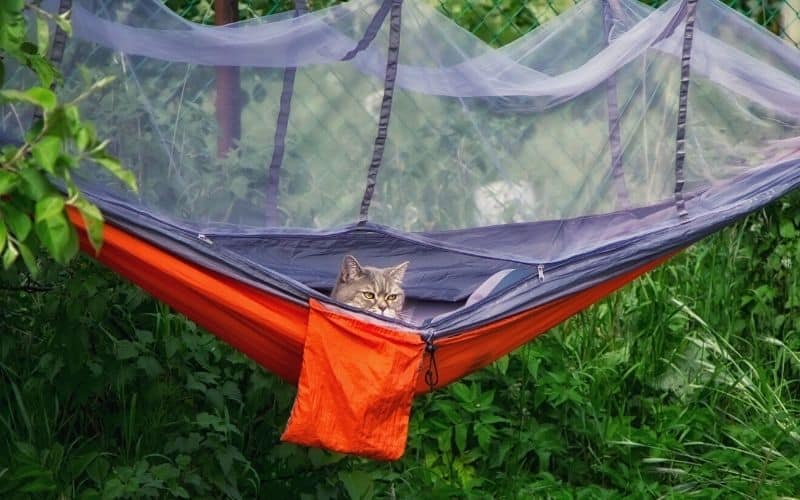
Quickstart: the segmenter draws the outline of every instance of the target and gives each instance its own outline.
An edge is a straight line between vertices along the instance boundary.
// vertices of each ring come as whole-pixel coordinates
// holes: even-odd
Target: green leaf
[[[6,225],[2,219],[0,219],[0,251],[2,251],[5,245],[8,238],[8,230],[6,226]]]
[[[135,176],[132,172],[122,167],[119,161],[104,154],[103,152],[97,155],[93,155],[92,160],[99,164],[120,180],[133,191],[137,192],[138,190]]]
[[[52,478],[51,473],[43,471],[41,476],[31,481],[26,481],[23,486],[20,487],[19,491],[25,493],[42,493],[55,491],[57,487]]]
[[[35,228],[38,237],[53,258],[58,262],[64,264],[74,257],[78,250],[78,240],[76,231],[63,212],[58,213],[52,210],[55,205],[48,207],[47,212],[53,214],[46,217],[39,217],[37,212]]]
[[[113,478],[103,483],[103,487],[102,498],[107,499],[115,499],[124,497],[126,493],[125,487],[119,478]]]
[[[126,340],[122,340],[117,342],[115,348],[117,360],[124,360],[133,358],[138,356],[139,352],[135,344]]]
[[[0,195],[4,195],[9,193],[19,184],[20,180],[19,174],[5,170],[0,170]]]
[[[15,236],[18,241],[24,241],[29,234],[32,227],[30,217],[10,204],[4,204],[2,207],[2,214],[11,231]]]
[[[86,469],[87,476],[93,481],[100,484],[107,476],[111,468],[110,463],[104,457],[100,456],[89,464]]]
[[[27,42],[23,42],[20,46],[20,50],[24,53],[29,54],[34,54],[38,53],[38,49],[36,45],[30,42],[25,41]]]
[[[15,247],[12,242],[9,241],[7,246],[2,256],[3,268],[7,270],[11,267],[16,260],[19,255],[19,251]]]
[[[456,445],[460,453],[464,453],[466,451],[467,433],[467,425],[464,423],[459,423],[454,426],[454,434]]]
[[[70,134],[74,136],[78,131],[81,125],[80,114],[78,107],[74,105],[67,105],[62,108],[64,113],[64,117],[67,128]]]
[[[15,55],[11,49],[15,48],[24,40],[25,34],[25,25],[22,13],[25,3],[21,0],[4,0],[0,2],[0,26],[3,26],[0,30],[0,46],[4,51],[8,50],[13,55]]]
[[[34,54],[26,56],[26,64],[38,77],[41,84],[44,88],[48,88],[52,85],[54,81],[61,83],[63,80],[59,72],[49,59],[38,54]]]
[[[85,223],[88,236],[91,244],[95,251],[99,251],[102,245],[103,237],[103,215],[97,207],[82,196],[78,196],[71,204],[79,210]]]
[[[215,455],[222,471],[225,476],[230,476],[231,471],[233,464],[233,458],[226,448],[222,450],[216,451]]]
[[[356,470],[347,472],[339,472],[338,476],[348,494],[350,500],[356,500],[371,499],[374,495],[374,484],[372,478],[365,472]]]
[[[462,402],[471,403],[474,399],[470,390],[464,383],[459,382],[450,386],[450,389],[457,399]]]
[[[181,486],[177,485],[175,486],[174,486],[170,489],[170,493],[179,498],[191,498],[191,497],[186,489]]]
[[[69,18],[71,14],[71,9],[62,14],[54,17],[54,20],[60,29],[62,29],[68,36],[72,36],[72,27]]]
[[[39,87],[32,87],[25,92],[11,89],[0,90],[0,97],[7,100],[18,102],[27,102],[43,108],[44,110],[49,111],[56,107],[57,101],[55,94],[47,88]]]
[[[478,439],[479,446],[483,450],[488,450],[492,440],[493,434],[491,428],[487,426],[476,424],[473,429]]]
[[[88,127],[83,127],[78,130],[75,138],[79,151],[83,152],[89,147],[92,141],[92,133]]]
[[[50,32],[48,20],[41,16],[36,16],[36,22],[37,44],[39,48],[41,55],[46,56],[47,54],[47,49],[50,45]]]
[[[137,366],[141,369],[151,378],[157,377],[163,373],[163,369],[158,361],[154,357],[150,356],[142,356],[137,361]]]
[[[38,142],[33,145],[31,150],[34,160],[43,168],[50,173],[53,173],[57,158],[61,152],[62,146],[62,142],[60,138],[55,136],[45,136]]]
[[[38,201],[39,200],[52,191],[52,189],[47,179],[39,171],[34,168],[27,168],[20,170],[19,175],[23,181],[22,188],[23,194],[34,201]]]
[[[21,13],[24,8],[25,4],[24,0],[3,0],[3,2],[0,2],[0,10],[4,11],[8,13]]]
[[[4,82],[5,74],[5,69],[4,64],[2,59],[0,59],[0,87],[2,87]]]
[[[48,195],[37,202],[35,209],[35,221],[38,223],[47,219],[53,218],[63,214],[65,205],[65,199],[60,195]]]
[[[793,238],[797,235],[797,231],[792,221],[787,219],[785,219],[780,222],[779,231],[781,237],[786,238]]]
[[[151,331],[147,330],[139,330],[137,329],[135,333],[138,341],[143,344],[147,345],[151,344],[154,340],[154,335]]]
[[[509,365],[510,359],[508,355],[507,355],[500,358],[495,362],[495,366],[502,375],[506,375]]]
[[[26,245],[22,243],[18,243],[18,249],[28,270],[33,277],[38,276],[39,272],[35,257]]]

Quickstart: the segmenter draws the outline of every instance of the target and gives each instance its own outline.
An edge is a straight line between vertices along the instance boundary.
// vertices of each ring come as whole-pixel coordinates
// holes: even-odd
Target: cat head
[[[403,307],[405,296],[402,286],[402,281],[409,263],[405,262],[392,267],[380,268],[362,266],[352,255],[347,255],[343,259],[338,279],[332,297],[348,305],[380,315],[392,318],[397,318]]]

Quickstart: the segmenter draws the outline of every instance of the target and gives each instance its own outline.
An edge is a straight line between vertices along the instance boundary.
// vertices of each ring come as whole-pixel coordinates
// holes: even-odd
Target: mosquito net
[[[305,286],[329,289],[343,253],[352,252],[378,263],[412,259],[408,279],[412,297],[461,301],[483,280],[501,269],[550,265],[627,246],[644,238],[670,234],[672,247],[688,242],[713,226],[793,187],[799,146],[800,62],[797,50],[715,0],[670,1],[655,10],[633,0],[586,0],[508,46],[493,49],[421,0],[355,0],[308,14],[300,3],[294,11],[221,27],[188,23],[155,0],[76,0],[73,5],[74,32],[61,66],[66,78],[61,93],[69,99],[101,76],[116,75],[115,82],[84,102],[81,110],[112,143],[112,152],[138,176],[140,192],[134,195],[88,166],[82,170],[82,183],[110,214],[142,214],[186,234],[202,235],[254,265],[276,271]],[[709,224],[680,234],[682,224],[708,217]],[[6,111],[1,125],[12,134],[19,122]],[[686,114],[680,120],[682,88]],[[686,155],[677,163],[676,147]]]

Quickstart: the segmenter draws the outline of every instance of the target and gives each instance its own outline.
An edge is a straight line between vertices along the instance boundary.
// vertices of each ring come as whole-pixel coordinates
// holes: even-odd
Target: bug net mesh
[[[107,207],[125,207],[197,233],[238,235],[287,233],[329,234],[360,220],[381,129],[386,133],[366,218],[372,223],[477,255],[498,255],[524,263],[549,262],[682,223],[674,203],[676,184],[676,140],[687,3],[673,0],[654,10],[634,0],[586,0],[520,39],[499,49],[490,47],[423,1],[355,0],[311,13],[288,12],[217,28],[187,22],[156,0],[75,0],[72,15],[74,30],[61,66],[66,78],[60,94],[69,100],[99,78],[114,74],[116,81],[82,102],[82,111],[111,142],[111,150],[139,178],[139,194],[132,194],[88,165],[80,171],[84,187]],[[796,49],[715,0],[699,0],[695,19],[687,111],[683,192],[691,220],[742,203],[753,194],[725,187],[796,158],[800,144],[800,61]],[[231,148],[222,155],[218,144],[231,115],[235,124]],[[386,78],[393,29],[399,40],[394,78]],[[286,268],[303,268],[305,257],[296,251],[284,259]],[[19,126],[13,113],[5,112],[1,126],[8,132]],[[344,250],[328,244],[314,251],[330,254]],[[325,264],[333,278],[340,256]],[[592,224],[570,225],[574,220],[596,220]]]

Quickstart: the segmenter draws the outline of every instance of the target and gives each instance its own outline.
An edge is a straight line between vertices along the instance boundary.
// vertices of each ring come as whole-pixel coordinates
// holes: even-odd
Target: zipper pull
[[[538,277],[540,282],[543,282],[545,278],[544,275],[544,266],[543,264],[539,264],[537,267],[538,273]]]
[[[201,233],[197,235],[197,238],[206,243],[209,245],[213,245],[213,241],[206,236],[206,235]]]

